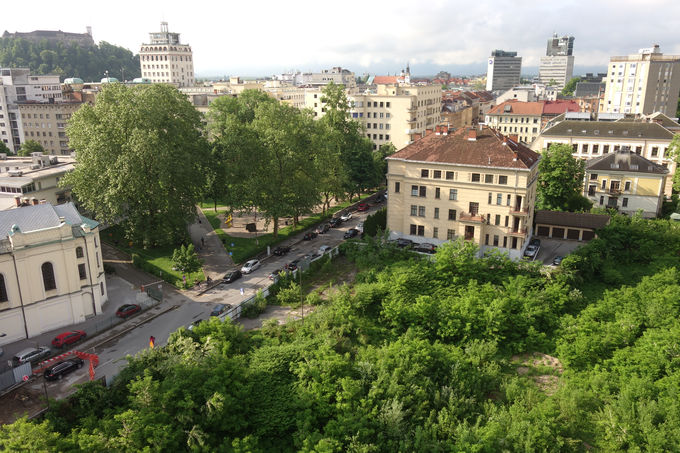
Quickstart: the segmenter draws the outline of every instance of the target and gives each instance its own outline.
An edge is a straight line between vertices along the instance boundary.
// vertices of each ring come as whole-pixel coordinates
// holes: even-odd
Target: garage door
[[[549,235],[550,228],[546,226],[538,226],[537,229],[537,236],[546,237],[550,236]]]
[[[580,230],[570,229],[568,229],[567,232],[567,237],[568,239],[579,240],[580,236]]]
[[[595,235],[596,234],[592,231],[583,231],[583,235],[582,240],[584,241],[588,241],[594,239]]]
[[[552,238],[564,238],[564,228],[553,228]]]

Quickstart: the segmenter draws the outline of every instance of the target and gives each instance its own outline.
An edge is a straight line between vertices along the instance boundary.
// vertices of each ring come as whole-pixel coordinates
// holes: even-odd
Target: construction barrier
[[[81,359],[89,361],[89,374],[90,380],[94,380],[95,376],[94,368],[99,365],[99,358],[96,354],[91,354],[78,351],[69,351],[62,354],[53,357],[45,361],[39,363],[37,369],[33,370],[33,374],[37,374],[42,372],[54,363],[62,360],[66,358],[71,355],[75,355]]]

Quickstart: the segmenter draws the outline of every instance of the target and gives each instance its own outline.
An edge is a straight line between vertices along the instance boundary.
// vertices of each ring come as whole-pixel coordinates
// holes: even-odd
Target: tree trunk
[[[278,238],[278,233],[279,227],[278,223],[279,217],[273,217],[273,237],[274,239]]]
[[[293,226],[296,227],[297,227],[297,226],[299,222],[299,215],[296,214],[293,219]]]

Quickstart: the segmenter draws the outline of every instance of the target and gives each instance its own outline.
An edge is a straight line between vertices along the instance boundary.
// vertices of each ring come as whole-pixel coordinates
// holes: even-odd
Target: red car
[[[367,211],[370,207],[370,205],[368,204],[363,203],[359,205],[357,209],[359,211]]]
[[[81,340],[86,338],[86,333],[82,330],[71,331],[65,332],[57,336],[51,343],[53,347],[62,348]]]
[[[116,316],[123,317],[121,318],[126,318],[140,311],[141,311],[141,306],[140,306],[136,304],[128,304],[121,306],[116,313]]]

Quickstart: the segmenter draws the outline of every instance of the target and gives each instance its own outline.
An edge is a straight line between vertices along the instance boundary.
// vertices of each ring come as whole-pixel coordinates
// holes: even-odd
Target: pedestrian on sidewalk
[[[150,347],[153,348],[155,347],[155,338],[152,334],[152,336],[150,336]]]
[[[204,246],[204,239],[202,236],[201,241],[201,245]]]

